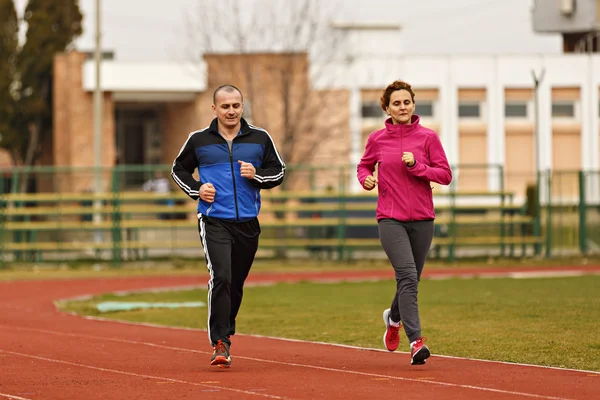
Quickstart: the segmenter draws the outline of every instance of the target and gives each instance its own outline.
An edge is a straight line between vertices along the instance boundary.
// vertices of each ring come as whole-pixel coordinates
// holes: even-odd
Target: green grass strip
[[[600,275],[562,278],[525,279],[423,280],[420,285],[420,306],[423,334],[429,338],[427,343],[434,354],[600,371]],[[395,282],[391,281],[324,284],[307,283],[284,284],[262,287],[247,287],[237,324],[239,333],[318,341],[376,348],[382,348],[383,323],[380,316],[384,308],[389,307],[395,288]],[[105,317],[130,321],[206,329],[207,309],[182,308],[129,311],[101,314]],[[100,315],[95,306],[98,302],[110,300],[168,302],[206,301],[207,290],[189,290],[180,292],[147,293],[124,296],[105,295],[94,299],[63,304],[64,309],[87,315]],[[408,351],[407,338],[403,336],[399,350]]]

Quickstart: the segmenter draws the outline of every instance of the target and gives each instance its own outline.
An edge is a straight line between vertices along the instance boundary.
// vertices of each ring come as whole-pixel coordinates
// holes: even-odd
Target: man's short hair
[[[216,104],[216,95],[221,91],[225,91],[230,93],[235,91],[239,92],[242,99],[242,104],[243,102],[243,96],[242,92],[238,88],[233,85],[229,84],[225,84],[216,88],[213,94],[213,104]]]

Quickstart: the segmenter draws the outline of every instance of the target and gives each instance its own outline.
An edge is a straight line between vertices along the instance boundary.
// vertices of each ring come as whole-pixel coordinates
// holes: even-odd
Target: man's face
[[[215,115],[222,126],[234,129],[240,122],[241,117],[243,113],[243,103],[241,94],[236,90],[229,92],[221,89],[215,96],[215,102],[212,106]]]

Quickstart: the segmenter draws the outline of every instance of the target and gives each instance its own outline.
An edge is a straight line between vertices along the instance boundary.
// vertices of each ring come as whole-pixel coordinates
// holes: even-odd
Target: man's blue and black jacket
[[[191,133],[174,161],[171,174],[174,180],[187,195],[198,201],[198,214],[231,221],[244,221],[257,217],[261,206],[260,189],[269,189],[280,185],[283,181],[285,173],[285,165],[271,137],[266,130],[250,125],[242,117],[240,133],[233,139],[231,151],[227,142],[218,132],[217,118],[215,118],[209,127]],[[211,183],[216,191],[214,202],[208,203],[199,198],[199,187],[205,183]],[[251,180],[241,176],[239,160],[250,163],[256,168],[255,177]],[[198,169],[199,181],[193,177],[194,169]]]

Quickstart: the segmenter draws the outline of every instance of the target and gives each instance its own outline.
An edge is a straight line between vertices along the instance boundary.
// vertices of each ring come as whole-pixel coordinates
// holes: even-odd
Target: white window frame
[[[530,100],[508,100],[504,102],[503,116],[506,121],[533,121],[533,117],[534,111],[533,102]],[[506,116],[506,106],[511,104],[516,105],[520,105],[525,104],[526,108],[526,117],[510,116]]]
[[[373,129],[376,127],[382,127],[387,115],[383,109],[382,110],[380,106],[378,101],[370,101],[366,102],[362,102],[360,110],[361,112],[360,116],[361,118],[361,124],[363,128]],[[381,112],[381,116],[377,117],[362,117],[362,106],[369,104],[376,104]]]
[[[476,100],[467,100],[463,101],[459,100],[457,103],[456,112],[457,117],[459,121],[470,121],[485,122],[487,118],[487,114],[486,109],[487,103],[483,100],[478,101]],[[479,117],[467,117],[459,115],[459,109],[461,105],[479,105]]]
[[[420,115],[422,121],[434,121],[437,119],[438,111],[438,101],[436,100],[424,100],[420,102],[418,100],[417,103],[430,103],[432,107],[432,115],[430,116],[424,116],[419,114],[419,117]]]
[[[377,106],[375,107],[380,113],[380,115],[385,116],[386,114],[384,110],[382,109],[381,108],[379,101],[372,101],[370,102],[362,102],[361,105],[361,118],[363,119],[367,119],[380,118],[380,116],[374,117],[363,117],[362,112],[362,108],[365,106]]]
[[[580,121],[581,116],[580,105],[580,100],[551,100],[551,119],[554,121],[563,122],[567,122]],[[573,104],[573,116],[552,116],[552,105],[560,105]]]

